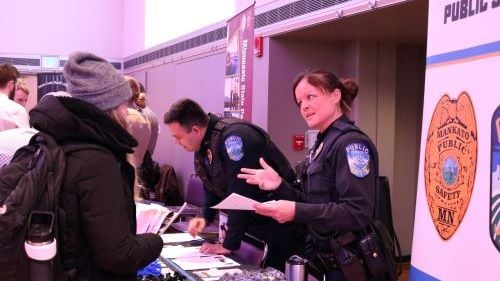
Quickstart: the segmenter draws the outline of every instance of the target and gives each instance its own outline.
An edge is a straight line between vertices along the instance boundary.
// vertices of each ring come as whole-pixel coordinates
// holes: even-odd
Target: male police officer
[[[260,191],[251,187],[243,180],[236,177],[242,167],[259,167],[259,157],[263,157],[277,170],[279,174],[289,182],[293,182],[295,175],[289,163],[264,130],[252,124],[236,118],[221,118],[212,114],[206,114],[202,108],[194,101],[189,99],[182,99],[173,104],[169,111],[164,115],[164,121],[168,126],[177,142],[188,151],[195,152],[194,158],[196,173],[203,181],[205,198],[204,218],[193,218],[189,223],[188,231],[194,235],[198,233],[205,227],[206,223],[213,221],[216,211],[209,208],[218,203],[233,192],[253,199],[260,202],[273,200],[273,193]],[[268,244],[269,250],[266,265],[283,270],[287,258],[294,254],[301,254],[304,243],[304,226],[296,224],[280,224],[272,219],[257,215],[253,211],[229,210],[226,236],[222,244],[214,244],[206,243],[201,247],[201,251],[206,253],[227,254],[239,248],[242,237],[245,232],[255,236]]]

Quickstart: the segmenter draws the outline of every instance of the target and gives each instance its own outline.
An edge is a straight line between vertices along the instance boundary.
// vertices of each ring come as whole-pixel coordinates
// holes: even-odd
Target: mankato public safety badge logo
[[[477,128],[474,110],[469,95],[463,91],[456,100],[451,100],[447,94],[442,97],[435,108],[429,128],[427,138],[424,169],[426,194],[429,208],[434,224],[441,238],[445,240],[449,239],[455,232],[463,218],[468,206],[474,186],[477,160]]]
[[[490,170],[491,180],[491,188],[490,211],[490,236],[496,248],[500,251],[500,106],[498,106],[493,115],[491,127],[491,166]]]
[[[358,143],[352,143],[345,147],[346,153],[347,158],[350,171],[353,175],[359,178],[363,178],[368,175],[370,171],[369,166],[370,156],[370,152],[368,146],[364,144]]]
[[[238,161],[242,159],[244,155],[243,142],[241,137],[236,135],[232,135],[228,137],[227,137],[224,142],[227,153],[229,158],[233,161]]]

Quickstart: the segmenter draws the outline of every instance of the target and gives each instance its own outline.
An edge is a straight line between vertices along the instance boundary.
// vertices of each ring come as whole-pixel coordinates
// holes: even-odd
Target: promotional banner
[[[423,111],[417,198],[410,273],[410,280],[500,280],[499,222],[498,183],[500,179],[499,141],[497,124],[500,101],[500,29],[496,28],[500,23],[500,0],[449,1],[429,1],[428,35],[424,106]]]
[[[490,216],[490,233],[491,239],[494,244],[500,252],[500,106],[498,106],[495,111],[492,118],[491,125],[491,131],[492,129],[491,138],[491,193]]]
[[[37,102],[46,94],[50,92],[66,91],[66,83],[63,77],[62,73],[41,73],[37,75],[37,79],[38,83],[37,90]]]
[[[252,5],[231,19],[227,23],[227,41],[226,62],[225,79],[224,102],[224,116],[230,116],[240,118],[251,122],[252,115],[252,99],[253,77],[254,19],[254,5]]]

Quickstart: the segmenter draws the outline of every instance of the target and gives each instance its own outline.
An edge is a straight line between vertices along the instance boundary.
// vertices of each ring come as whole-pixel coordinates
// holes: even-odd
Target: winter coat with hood
[[[144,234],[136,235],[136,227],[135,206],[133,197],[134,169],[126,160],[126,154],[132,152],[137,143],[131,135],[107,114],[87,102],[67,97],[45,97],[30,113],[30,122],[34,128],[49,134],[67,151],[65,175],[61,189],[59,216],[59,230],[58,255],[65,269],[65,277],[59,276],[58,280],[66,279],[73,280],[135,280],[136,271],[156,259],[161,252],[162,240],[157,234]]]

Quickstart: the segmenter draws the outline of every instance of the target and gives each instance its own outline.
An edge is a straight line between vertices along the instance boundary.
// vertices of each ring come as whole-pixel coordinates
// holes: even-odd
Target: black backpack
[[[24,244],[27,231],[27,222],[30,215],[33,211],[51,212],[55,218],[54,234],[57,240],[57,227],[56,206],[58,206],[59,194],[65,171],[65,153],[62,147],[58,145],[52,137],[40,131],[30,139],[29,144],[18,149],[14,155],[10,163],[0,169],[0,280],[28,280],[28,259],[24,249]]]

